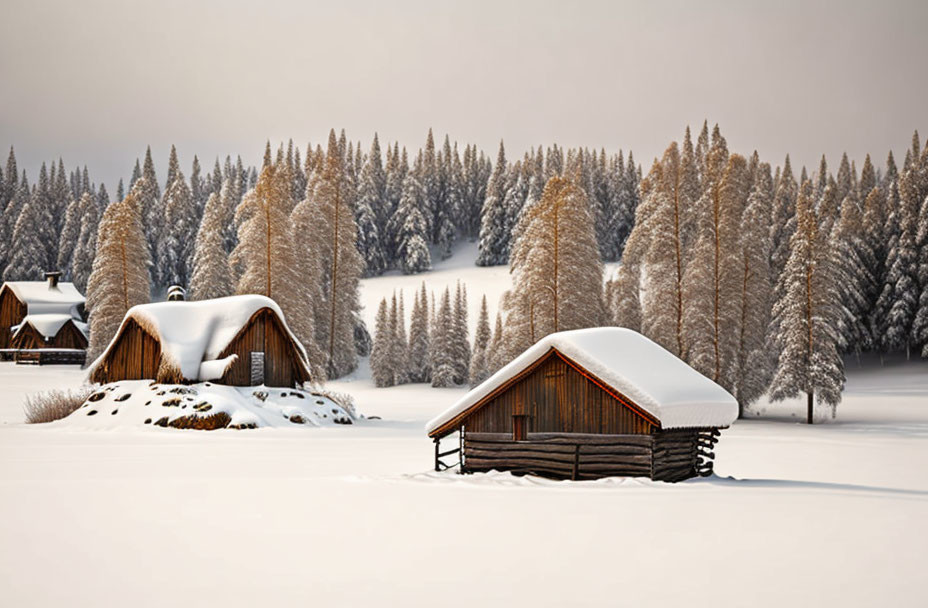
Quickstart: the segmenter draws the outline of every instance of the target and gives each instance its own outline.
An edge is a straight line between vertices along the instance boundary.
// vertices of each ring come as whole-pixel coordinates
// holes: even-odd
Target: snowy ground
[[[430,473],[432,446],[422,431],[425,422],[463,393],[417,385],[375,390],[364,365],[353,377],[328,386],[354,395],[361,413],[382,418],[346,426],[201,432],[146,427],[107,429],[21,424],[23,396],[40,388],[77,386],[83,374],[71,367],[31,368],[0,362],[0,606],[324,605],[377,606],[569,605],[826,606],[924,605],[923,569],[928,555],[928,364],[894,361],[882,368],[869,360],[864,368],[850,368],[847,394],[835,421],[810,427],[801,423],[802,403],[768,406],[764,419],[740,421],[720,437],[716,478],[671,485],[635,480],[555,482],[504,475],[463,476]],[[436,289],[460,277],[471,286],[471,307],[484,287],[494,297],[509,281],[504,269],[454,268],[452,264],[424,277]],[[391,289],[389,279],[366,280],[364,299],[369,307]],[[423,277],[393,277],[414,287]]]

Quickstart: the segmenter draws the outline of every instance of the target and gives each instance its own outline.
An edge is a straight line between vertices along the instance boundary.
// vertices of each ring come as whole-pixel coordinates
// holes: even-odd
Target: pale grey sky
[[[134,161],[150,143],[162,177],[171,143],[177,144],[186,175],[195,152],[208,169],[217,155],[241,153],[246,163],[259,160],[265,139],[320,142],[330,127],[345,127],[350,137],[368,144],[375,130],[385,139],[418,148],[430,126],[462,142],[475,142],[493,156],[501,136],[512,156],[537,143],[631,149],[645,166],[690,124],[697,128],[705,117],[719,123],[733,151],[758,151],[776,165],[788,151],[796,163],[814,167],[824,152],[835,169],[843,149],[859,163],[869,151],[882,163],[888,150],[904,151],[915,128],[928,138],[928,2],[651,2],[358,1],[254,0],[247,1],[3,0],[0,23],[0,146],[13,145],[33,180],[40,160],[62,156],[67,166],[86,163],[96,181],[105,181],[112,195],[118,177],[128,177]]]

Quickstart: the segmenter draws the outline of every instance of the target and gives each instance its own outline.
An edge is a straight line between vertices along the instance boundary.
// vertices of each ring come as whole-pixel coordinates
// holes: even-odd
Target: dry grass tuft
[[[51,390],[34,394],[26,398],[26,403],[24,407],[26,422],[31,424],[52,422],[66,417],[82,406],[94,390],[89,387],[82,387],[77,389]]]

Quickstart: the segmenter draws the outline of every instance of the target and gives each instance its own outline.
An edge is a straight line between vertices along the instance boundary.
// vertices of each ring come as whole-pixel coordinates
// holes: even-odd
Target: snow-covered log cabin
[[[289,329],[280,308],[272,299],[258,295],[243,295],[202,301],[168,301],[135,306],[128,311],[113,339],[102,354],[90,366],[88,371],[91,382],[108,383],[123,380],[152,379],[160,383],[193,383],[206,381],[235,386],[261,385],[291,388],[312,380],[309,363],[304,348]]]
[[[85,298],[72,283],[59,281],[61,272],[47,272],[44,281],[19,281],[7,282],[0,286],[0,346],[4,358],[14,358],[18,361],[42,362],[46,360],[83,363],[88,341],[88,328],[85,322]],[[50,359],[40,356],[42,352],[57,353],[59,357]]]
[[[561,332],[548,335],[464,396],[456,404],[427,424],[426,431],[435,442],[435,469],[451,468],[441,459],[460,453],[462,472],[505,470],[565,479],[590,479],[611,476],[641,476],[664,481],[678,481],[695,476],[712,474],[713,448],[721,430],[737,419],[737,402],[728,392],[649,339],[629,329],[610,327]],[[440,439],[458,432],[458,448],[441,452]]]

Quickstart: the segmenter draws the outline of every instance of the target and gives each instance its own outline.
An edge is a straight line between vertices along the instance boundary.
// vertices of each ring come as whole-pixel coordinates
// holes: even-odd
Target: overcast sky
[[[350,138],[369,144],[373,133],[415,148],[423,144],[428,127],[462,142],[475,142],[493,156],[501,137],[513,156],[536,144],[632,149],[644,167],[689,125],[718,122],[733,151],[749,153],[756,147],[764,159],[778,164],[786,154],[812,169],[824,152],[835,169],[842,150],[860,163],[868,151],[882,162],[888,150],[904,151],[915,128],[928,138],[928,2],[625,2],[440,2],[326,2],[262,0],[212,2],[101,0],[3,0],[0,31],[0,146],[13,146],[33,181],[39,161],[62,156],[67,166],[87,163],[94,181],[105,181],[112,195],[118,177],[128,177],[135,159],[151,144],[159,174],[163,177],[170,145],[177,144],[186,175],[195,152],[208,169],[217,155],[240,154],[247,163],[258,162],[266,139],[323,142],[329,127],[346,128]]]

